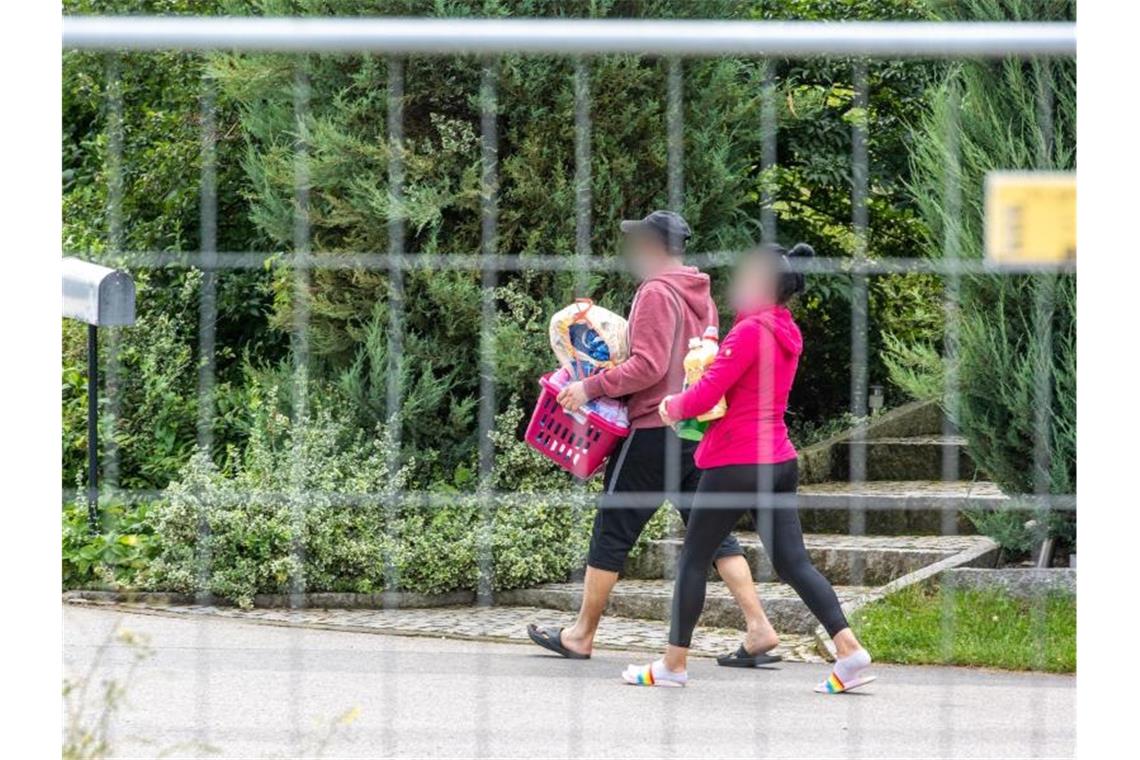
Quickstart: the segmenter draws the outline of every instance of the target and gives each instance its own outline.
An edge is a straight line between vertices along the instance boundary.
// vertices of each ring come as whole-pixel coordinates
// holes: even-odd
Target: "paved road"
[[[136,650],[117,642],[105,645],[118,625],[148,638],[153,651],[129,680],[127,700],[114,719],[113,748],[119,757],[198,756],[225,757],[671,757],[1071,757],[1074,751],[1075,683],[1071,677],[1001,673],[955,668],[879,667],[880,680],[864,693],[833,697],[813,694],[810,687],[826,674],[826,665],[796,664],[749,672],[718,668],[710,661],[694,662],[687,689],[639,689],[621,684],[617,677],[630,655],[602,652],[586,663],[550,658],[527,646],[262,626],[222,619],[189,620],[65,606],[65,668],[73,676],[95,665],[98,679],[124,678]],[[350,725],[332,728],[338,717],[354,709],[358,716]]]

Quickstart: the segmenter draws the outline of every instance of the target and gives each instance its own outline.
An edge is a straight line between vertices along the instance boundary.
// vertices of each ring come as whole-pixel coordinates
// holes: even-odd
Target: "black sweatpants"
[[[694,465],[693,456],[698,443],[680,439],[670,427],[635,429],[609,458],[604,477],[604,492],[599,500],[587,560],[588,566],[617,573],[622,571],[629,553],[649,520],[673,491],[683,521],[687,524],[693,495],[701,478],[701,471]],[[744,554],[734,535],[729,534],[712,547],[709,563],[722,557]],[[667,465],[670,454],[673,458],[675,483],[668,483],[669,471]]]
[[[708,571],[720,544],[746,513],[750,514],[758,534],[779,578],[791,586],[832,636],[849,626],[832,586],[811,563],[805,548],[798,511],[792,508],[773,506],[765,493],[794,493],[798,485],[798,461],[794,459],[777,464],[724,466],[704,470],[693,503],[675,582],[669,641],[672,645],[689,648],[695,627],[704,606]],[[723,503],[724,494],[740,494],[740,509]]]

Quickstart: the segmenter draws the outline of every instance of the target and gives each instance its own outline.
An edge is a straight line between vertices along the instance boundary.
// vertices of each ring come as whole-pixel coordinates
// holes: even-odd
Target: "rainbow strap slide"
[[[859,674],[853,679],[845,683],[841,681],[837,674],[833,671],[826,680],[818,685],[814,690],[818,693],[837,694],[847,692],[861,687],[875,680],[877,676]]]

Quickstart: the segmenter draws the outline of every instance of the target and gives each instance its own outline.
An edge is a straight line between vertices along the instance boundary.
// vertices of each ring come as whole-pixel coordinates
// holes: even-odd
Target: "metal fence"
[[[377,270],[389,277],[389,352],[401,357],[404,335],[403,273],[420,268],[480,272],[482,285],[478,425],[480,477],[488,478],[495,456],[490,437],[497,408],[492,325],[497,313],[494,292],[500,273],[525,271],[614,272],[624,267],[620,259],[591,252],[590,56],[620,53],[667,57],[668,206],[680,210],[684,203],[683,67],[686,57],[749,56],[767,59],[819,56],[851,58],[855,106],[868,104],[868,59],[937,58],[1075,57],[1075,28],[1067,23],[833,23],[705,21],[323,18],[66,17],[63,26],[63,49],[94,51],[211,51],[386,55],[388,59],[388,138],[395,148],[404,140],[402,100],[405,74],[401,56],[475,54],[485,59],[479,92],[482,242],[480,250],[438,254],[405,250],[407,219],[390,218],[388,250],[323,255],[312,247],[308,216],[308,167],[305,143],[296,145],[294,246],[287,257],[265,251],[217,251],[216,126],[212,99],[204,97],[201,122],[201,251],[122,251],[114,232],[121,227],[122,100],[114,79],[108,83],[110,208],[109,255],[131,268],[192,268],[204,271],[199,304],[199,444],[209,448],[213,408],[217,272],[273,266],[291,271],[301,292],[313,270]],[[499,197],[496,57],[505,54],[561,55],[574,57],[576,244],[574,255],[522,256],[499,250],[496,237]],[[861,419],[868,413],[868,282],[876,275],[926,273],[945,277],[947,348],[953,350],[960,277],[996,272],[987,262],[960,257],[956,242],[947,236],[943,257],[873,259],[868,256],[868,134],[875,126],[855,122],[851,128],[853,256],[793,262],[803,272],[852,278],[850,412]],[[865,510],[945,509],[944,531],[954,532],[956,510],[991,504],[969,498],[859,499],[857,506],[845,496],[799,495],[774,499],[775,507],[848,510],[852,534],[865,533]],[[426,506],[450,501],[447,495],[419,492],[396,494],[319,494],[322,500],[348,508],[365,504],[417,503]],[[763,169],[777,164],[774,88],[764,90],[757,127],[763,136]],[[1036,493],[1011,495],[1011,504],[1026,509],[1076,510],[1076,494],[1052,495],[1042,479]],[[294,317],[292,354],[298,371],[309,365],[308,318],[302,297]],[[405,170],[399,150],[393,150],[388,176],[390,199],[403,198]],[[737,251],[706,251],[687,256],[689,263],[709,268],[730,265]],[[305,121],[311,85],[299,68],[293,98],[297,124]],[[865,481],[867,448],[858,439],[850,449],[851,483]],[[490,605],[490,546],[482,546],[479,602]],[[399,410],[404,390],[395,372],[387,379],[388,410]],[[1039,457],[1049,457],[1048,414],[1040,415],[1037,428]],[[766,205],[761,223],[763,240],[777,240],[775,211]],[[1002,273],[1074,273],[1074,264],[1043,268],[1003,269]],[[507,495],[483,487],[479,492],[483,510]],[[160,494],[118,490],[115,499],[147,501]],[[957,460],[947,455],[943,478],[957,480]],[[946,405],[953,410],[959,390],[951,374]],[[293,585],[294,607],[304,605],[303,581]],[[1041,393],[1049,393],[1049,367],[1042,366]],[[738,496],[727,494],[724,506],[738,506]],[[536,494],[526,497],[547,501],[558,494]],[[91,257],[87,251],[64,251],[65,255]]]

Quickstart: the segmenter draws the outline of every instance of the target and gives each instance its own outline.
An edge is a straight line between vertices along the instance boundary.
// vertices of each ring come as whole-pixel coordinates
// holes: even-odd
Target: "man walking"
[[[600,499],[592,531],[579,616],[571,628],[559,629],[528,625],[528,634],[536,644],[571,659],[588,659],[604,609],[629,553],[646,524],[668,496],[674,498],[684,521],[701,473],[692,460],[697,443],[683,440],[661,422],[657,409],[664,396],[680,391],[684,377],[683,361],[689,339],[719,322],[707,275],[684,263],[685,241],[692,235],[688,224],[676,213],[658,210],[639,220],[622,221],[627,261],[640,282],[629,313],[630,356],[625,362],[567,386],[558,396],[559,403],[571,412],[597,396],[626,399],[632,432],[611,456],[604,473],[604,493]],[[750,666],[779,659],[765,654],[779,641],[758,599],[747,562],[735,536],[729,534],[716,553],[715,566],[746,617],[747,631],[744,645],[734,654],[721,658],[721,664]]]

